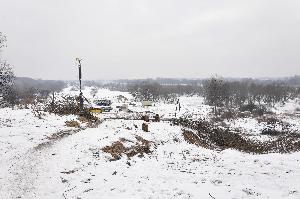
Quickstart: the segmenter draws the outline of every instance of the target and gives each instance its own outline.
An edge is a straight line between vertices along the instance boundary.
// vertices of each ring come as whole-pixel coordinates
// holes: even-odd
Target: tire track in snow
[[[86,127],[82,127],[77,129],[65,130],[55,133],[50,136],[46,142],[41,143],[22,154],[15,155],[11,160],[12,163],[9,168],[9,178],[6,184],[1,186],[1,193],[5,193],[5,196],[0,198],[40,198],[37,194],[37,182],[40,176],[40,172],[45,168],[45,166],[53,160],[53,155],[51,152],[56,143],[58,143],[64,139],[88,128]],[[94,123],[90,128],[95,128],[99,126],[104,120],[100,120]]]
[[[55,133],[50,136],[46,142],[41,143],[22,154],[15,155],[11,160],[12,163],[9,168],[9,178],[6,184],[2,186],[1,192],[6,194],[0,198],[39,198],[37,194],[37,182],[41,171],[47,163],[51,162],[52,155],[51,154],[51,149],[54,145],[56,143],[70,136],[86,129],[87,128],[80,128],[78,129],[66,130]]]

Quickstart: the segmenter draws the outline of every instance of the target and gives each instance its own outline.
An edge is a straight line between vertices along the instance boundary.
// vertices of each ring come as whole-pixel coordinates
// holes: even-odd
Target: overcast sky
[[[2,55],[14,68],[17,76],[23,76],[47,79],[75,79],[77,75],[75,57],[83,57],[83,71],[84,79],[107,79],[130,78],[163,77],[175,77],[194,78],[208,77],[214,74],[226,77],[245,77],[284,76],[300,74],[300,0],[294,0],[186,0],[42,0],[0,0],[0,30],[8,37],[7,48],[3,50]]]

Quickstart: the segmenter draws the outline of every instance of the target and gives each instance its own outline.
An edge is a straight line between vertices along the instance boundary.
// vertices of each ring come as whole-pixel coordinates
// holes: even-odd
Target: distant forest
[[[147,79],[133,79],[107,80],[83,80],[83,86],[93,86],[110,88],[116,90],[121,90],[126,91],[130,85],[133,85],[143,83],[147,83],[151,84],[154,83],[162,85],[180,85],[199,86],[203,84],[208,78],[197,79],[179,78],[156,78],[154,79],[151,78]],[[34,79],[26,77],[15,77],[15,85],[17,89],[22,90],[35,89],[40,90],[59,91],[64,88],[68,85],[76,85],[78,82],[74,80],[70,81],[56,80],[50,80]],[[281,78],[221,78],[225,81],[230,82],[240,82],[253,83],[265,85],[272,84],[279,84],[294,87],[300,87],[300,75],[294,75],[296,76]]]

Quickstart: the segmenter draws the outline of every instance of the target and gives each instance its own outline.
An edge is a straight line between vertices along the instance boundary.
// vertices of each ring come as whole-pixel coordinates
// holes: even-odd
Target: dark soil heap
[[[111,161],[119,160],[122,156],[122,154],[124,154],[129,158],[133,157],[133,156],[137,155],[142,158],[145,153],[147,154],[151,153],[150,148],[150,141],[146,140],[143,138],[139,136],[135,136],[136,140],[135,144],[129,147],[125,147],[123,143],[121,142],[133,142],[124,138],[119,140],[111,144],[113,145],[107,146],[101,149],[103,152],[110,153],[112,157]]]
[[[215,150],[234,149],[244,152],[257,154],[261,154],[274,152],[279,153],[289,153],[293,152],[300,151],[300,135],[296,133],[286,133],[277,135],[274,140],[264,142],[248,138],[247,135],[242,135],[238,132],[234,132],[226,128],[221,128],[213,126],[210,122],[203,120],[198,120],[196,121],[182,118],[173,120],[174,125],[179,125],[183,127],[183,135],[186,141],[192,144],[206,148]]]

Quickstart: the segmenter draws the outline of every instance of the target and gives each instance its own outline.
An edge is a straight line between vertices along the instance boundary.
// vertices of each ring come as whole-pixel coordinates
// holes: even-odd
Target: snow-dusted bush
[[[60,96],[60,98],[58,99],[53,98],[48,100],[45,104],[45,106],[44,110],[48,112],[57,114],[62,115],[66,115],[73,114],[75,115],[79,113],[80,111],[79,103],[76,97],[72,96],[67,96],[67,95],[65,96]]]
[[[93,121],[97,121],[98,119],[92,115],[87,107],[83,107],[83,110],[80,110],[79,101],[78,97],[65,95],[66,96],[60,96],[57,100],[54,95],[50,100],[50,98],[43,104],[44,106],[44,111],[60,115],[78,115],[82,116],[87,119]]]

